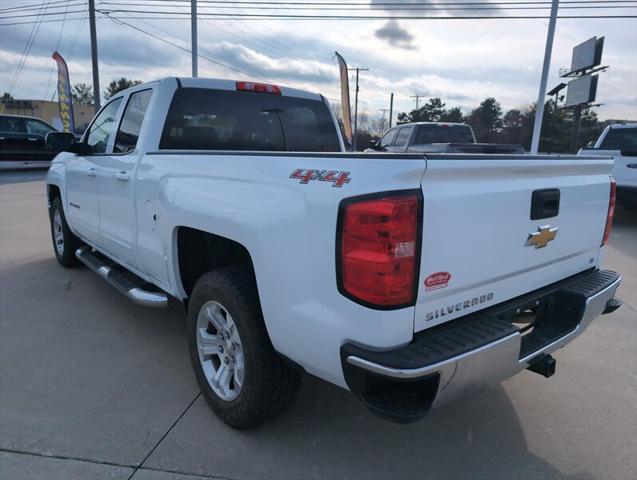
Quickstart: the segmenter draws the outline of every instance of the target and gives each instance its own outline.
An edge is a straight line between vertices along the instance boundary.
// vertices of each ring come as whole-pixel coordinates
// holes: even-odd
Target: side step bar
[[[143,289],[144,281],[131,273],[130,275],[125,275],[120,271],[114,268],[114,264],[109,265],[104,257],[98,253],[93,253],[90,246],[84,246],[76,250],[75,256],[89,268],[95,272],[115,288],[134,302],[140,305],[149,307],[162,308],[166,306],[168,301],[167,294],[163,292],[156,292]]]

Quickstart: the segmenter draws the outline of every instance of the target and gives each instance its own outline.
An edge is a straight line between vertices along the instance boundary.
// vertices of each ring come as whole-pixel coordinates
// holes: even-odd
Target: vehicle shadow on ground
[[[529,450],[518,415],[504,388],[500,386],[435,411],[417,424],[395,425],[372,416],[350,393],[305,374],[298,402],[285,415],[250,431],[236,431],[221,423],[200,396],[162,441],[162,437],[185,410],[196,391],[186,352],[183,309],[173,300],[166,311],[149,310],[134,305],[86,269],[62,270],[52,258],[10,266],[1,273],[13,282],[3,293],[3,384],[11,390],[2,395],[4,443],[14,448],[130,464],[138,463],[160,442],[144,465],[152,468],[233,478],[345,478],[376,479],[451,478],[455,479],[500,478],[591,480],[588,473],[567,476]],[[47,352],[47,370],[41,372],[38,352]],[[41,398],[47,398],[47,408],[43,410]],[[33,339],[32,331],[41,332]]]
[[[290,412],[281,418],[252,431],[244,432],[231,431],[217,421],[213,414],[200,412],[198,422],[208,425],[208,432],[202,439],[204,445],[220,434],[225,437],[230,450],[252,468],[244,468],[241,476],[273,478],[272,471],[285,478],[315,478],[410,479],[418,478],[491,479],[503,478],[591,480],[590,474],[564,475],[549,463],[530,452],[514,406],[501,385],[477,395],[435,411],[419,422],[406,425],[393,424],[374,417],[348,392],[306,375],[299,399]],[[218,468],[224,459],[215,459],[212,469],[205,472],[231,476],[230,469],[219,472]]]

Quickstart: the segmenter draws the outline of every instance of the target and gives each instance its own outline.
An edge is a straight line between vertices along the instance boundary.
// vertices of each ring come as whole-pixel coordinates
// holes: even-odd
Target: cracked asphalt
[[[395,425],[371,416],[349,393],[311,377],[305,377],[299,400],[288,414],[249,432],[235,432],[217,419],[201,397],[189,365],[185,342],[184,315],[178,302],[172,300],[166,310],[150,310],[131,303],[86,268],[66,270],[57,265],[52,252],[42,171],[0,172],[0,479],[89,479],[180,480],[210,478],[235,479],[404,479],[427,478],[474,479],[637,479],[637,213],[619,209],[604,265],[621,272],[624,280],[618,295],[626,304],[615,313],[597,319],[585,334],[556,354],[557,374],[548,380],[526,371],[496,387],[433,412],[424,420],[412,425]]]

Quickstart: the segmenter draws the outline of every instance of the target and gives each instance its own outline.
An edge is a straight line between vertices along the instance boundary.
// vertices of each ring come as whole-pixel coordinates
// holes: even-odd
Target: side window
[[[24,122],[26,122],[27,133],[37,135],[44,136],[48,133],[55,130],[53,128],[43,122],[36,120],[28,119]]]
[[[7,133],[27,133],[23,118],[14,117],[6,116],[0,116],[0,132]]]
[[[135,149],[148,104],[152,95],[152,90],[150,89],[133,93],[130,97],[122,118],[122,120],[117,135],[114,147],[114,153],[127,153]]]
[[[94,120],[90,127],[87,138],[87,144],[92,147],[93,153],[105,153],[108,142],[115,125],[115,118],[122,99],[121,97],[107,104]]]
[[[400,129],[396,137],[395,141],[394,146],[405,146],[408,140],[411,135],[413,128],[414,127],[405,127]]]
[[[380,147],[386,147],[391,146],[392,143],[396,136],[397,130],[393,129],[389,131],[380,139],[379,143]]]

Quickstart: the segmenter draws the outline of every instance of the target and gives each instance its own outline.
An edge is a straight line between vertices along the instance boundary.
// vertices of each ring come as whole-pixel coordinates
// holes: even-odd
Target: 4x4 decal
[[[350,182],[349,172],[345,171],[324,170],[306,169],[296,169],[290,176],[290,178],[300,180],[300,184],[307,184],[313,180],[328,182],[331,182],[333,187],[341,187],[345,184]]]

